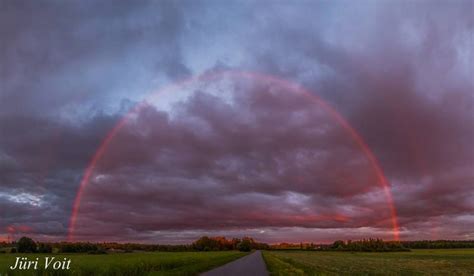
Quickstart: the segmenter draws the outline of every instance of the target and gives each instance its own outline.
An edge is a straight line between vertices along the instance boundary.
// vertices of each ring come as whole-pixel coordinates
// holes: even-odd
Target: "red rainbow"
[[[260,73],[231,70],[233,71],[222,71],[207,73],[179,81],[159,90],[156,94],[174,91],[184,86],[200,80],[210,81],[225,76],[235,78],[241,78],[274,83],[287,89],[300,92],[310,100],[325,110],[329,114],[350,134],[352,138],[366,156],[373,168],[383,190],[391,215],[391,221],[393,232],[393,240],[399,240],[399,227],[396,209],[393,200],[390,185],[384,174],[378,161],[368,146],[362,138],[336,110],[320,98],[299,85],[290,82],[270,75]],[[73,206],[68,229],[68,240],[72,241],[74,238],[74,232],[81,202],[82,196],[92,174],[98,162],[104,154],[113,138],[125,124],[130,116],[140,110],[143,104],[137,104],[134,108],[125,115],[106,136],[95,153],[84,173],[77,191]]]

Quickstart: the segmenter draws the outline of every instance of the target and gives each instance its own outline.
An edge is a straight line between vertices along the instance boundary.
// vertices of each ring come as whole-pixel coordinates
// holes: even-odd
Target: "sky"
[[[474,239],[474,73],[473,69],[474,1],[210,1],[20,1],[0,0],[0,240],[15,239],[25,235],[41,240],[72,240],[162,243],[188,243],[203,235],[235,237],[251,236],[262,242],[330,242],[337,239],[383,238],[388,239]]]

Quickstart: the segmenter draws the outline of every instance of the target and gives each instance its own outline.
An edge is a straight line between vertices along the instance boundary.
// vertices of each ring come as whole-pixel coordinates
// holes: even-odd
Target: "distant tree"
[[[65,242],[61,242],[59,245],[59,251],[63,253],[84,253],[95,252],[101,249],[101,244],[95,244],[87,242],[87,243],[80,242],[76,243]]]
[[[238,238],[233,238],[231,242],[232,244],[232,250],[238,250],[238,244],[242,241]]]
[[[21,237],[17,243],[17,251],[20,253],[33,253],[37,251],[37,246],[35,242],[30,238],[26,237]]]
[[[427,249],[450,248],[474,248],[474,240],[423,240],[419,241],[405,241],[401,242],[403,246],[407,248],[420,249]]]
[[[246,238],[245,238],[237,245],[237,249],[240,251],[247,252],[251,251],[252,247],[252,243],[250,239]]]
[[[248,237],[241,239],[234,238],[232,239],[227,239],[224,237],[210,237],[204,236],[196,240],[192,245],[192,249],[199,251],[211,251],[234,250],[241,250],[241,248],[245,248],[245,250],[248,251],[252,249],[263,249],[270,247],[266,244],[260,243],[256,243],[252,238]],[[248,250],[246,248],[250,248]]]
[[[193,247],[197,250],[199,251],[203,251],[218,250],[218,248],[217,241],[214,240],[206,236],[203,236],[193,243]]]
[[[38,252],[41,253],[52,253],[52,246],[50,244],[44,243],[39,243],[38,246]]]
[[[344,241],[340,240],[336,240],[332,245],[331,248],[334,249],[340,250],[344,248],[345,246],[345,245]]]

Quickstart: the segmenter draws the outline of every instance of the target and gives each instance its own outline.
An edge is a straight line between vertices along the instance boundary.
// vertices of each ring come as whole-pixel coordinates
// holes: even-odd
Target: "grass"
[[[271,275],[388,275],[474,275],[474,249],[435,249],[433,250],[414,250],[406,252],[367,253],[335,252],[301,251],[265,251],[263,254],[268,269]]]
[[[161,252],[139,253],[116,253],[104,255],[70,254],[0,254],[0,275],[65,275],[173,275],[195,275],[219,266],[243,256],[247,253],[232,251],[223,251],[221,252]],[[57,259],[61,259],[65,257],[71,259],[71,269],[68,271],[57,271],[40,269],[44,266],[44,257],[53,256]],[[38,270],[30,270],[26,272],[17,270],[13,271],[8,268],[15,263],[15,257],[25,256],[32,260],[39,256],[40,260]]]

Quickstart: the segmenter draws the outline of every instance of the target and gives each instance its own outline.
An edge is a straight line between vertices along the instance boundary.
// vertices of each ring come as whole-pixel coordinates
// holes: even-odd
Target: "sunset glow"
[[[263,243],[312,243],[373,238],[398,241],[433,239],[474,240],[474,111],[473,45],[474,21],[472,1],[328,1],[281,2],[277,1],[127,1],[115,2],[73,1],[68,3],[0,0],[0,229],[0,241],[10,242],[26,235],[40,241],[117,242],[187,244],[202,236],[235,238],[250,236]]]

